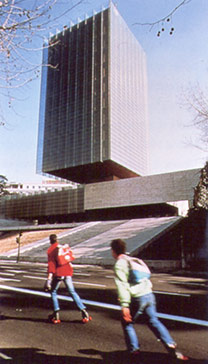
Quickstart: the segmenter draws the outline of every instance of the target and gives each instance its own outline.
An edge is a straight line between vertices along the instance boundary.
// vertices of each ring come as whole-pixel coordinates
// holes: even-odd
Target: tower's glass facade
[[[56,176],[83,183],[118,178],[130,177],[139,174],[144,175],[147,170],[147,151],[146,82],[145,55],[139,44],[113,5],[111,7],[67,29],[50,39],[50,47],[45,49],[43,58],[45,63],[50,65],[47,69],[43,67],[42,79],[37,167],[38,172],[48,173]]]
[[[110,47],[110,73],[109,77],[110,83],[110,126],[111,134],[110,141],[111,159],[133,171],[141,175],[147,174],[148,165],[147,150],[148,152],[147,141],[147,90],[146,67],[146,58],[143,50],[140,45],[115,7],[112,7],[111,16]]]

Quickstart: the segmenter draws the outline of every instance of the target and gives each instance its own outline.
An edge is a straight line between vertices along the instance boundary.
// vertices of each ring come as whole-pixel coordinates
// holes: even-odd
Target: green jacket
[[[142,280],[143,281],[138,284],[133,285],[129,283],[128,282],[129,270],[128,263],[126,259],[125,260],[122,254],[118,257],[114,267],[115,277],[115,282],[117,287],[118,295],[119,300],[122,307],[129,307],[131,300],[132,297],[137,297],[142,296],[148,294],[152,292],[152,284],[150,280],[146,278]]]

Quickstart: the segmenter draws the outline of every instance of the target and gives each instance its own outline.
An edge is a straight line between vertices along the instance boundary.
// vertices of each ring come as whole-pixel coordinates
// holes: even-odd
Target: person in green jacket
[[[126,254],[126,243],[121,239],[114,239],[111,243],[112,256],[117,260],[114,267],[115,277],[115,281],[117,288],[118,296],[121,307],[121,321],[127,348],[130,354],[130,357],[139,361],[140,359],[140,347],[138,338],[134,328],[134,324],[137,318],[144,313],[145,313],[148,320],[148,325],[158,339],[160,339],[172,357],[181,360],[188,360],[188,357],[177,351],[175,342],[166,328],[157,317],[155,296],[152,291],[152,284],[149,278],[147,277],[142,278],[139,283],[133,284],[129,282],[129,265],[128,261],[132,259]],[[144,266],[148,272],[148,268],[144,262],[139,259],[138,262],[144,269]]]

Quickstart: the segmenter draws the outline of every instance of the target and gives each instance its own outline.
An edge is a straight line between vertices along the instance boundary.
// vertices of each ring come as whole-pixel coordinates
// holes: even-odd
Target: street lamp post
[[[20,260],[20,251],[21,239],[20,239],[22,235],[21,231],[20,233],[19,231],[19,235],[16,239],[17,245],[18,243],[18,247],[17,262],[21,261]]]

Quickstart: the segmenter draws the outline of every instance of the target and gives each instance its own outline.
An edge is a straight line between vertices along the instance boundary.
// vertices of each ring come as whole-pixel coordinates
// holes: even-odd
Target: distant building
[[[54,67],[42,67],[42,77],[37,164],[37,172],[49,174],[80,183],[87,183],[146,175],[148,171],[148,138],[146,58],[143,49],[113,4],[110,7],[93,16],[65,29],[60,33],[51,37],[49,41],[50,47],[43,50],[43,63],[52,65]]]
[[[20,195],[31,195],[39,193],[59,191],[64,189],[66,189],[64,188],[71,189],[77,188],[77,184],[72,182],[66,182],[58,180],[46,180],[41,183],[21,183],[11,182],[7,183],[6,188],[6,189],[10,196],[11,194]]]

